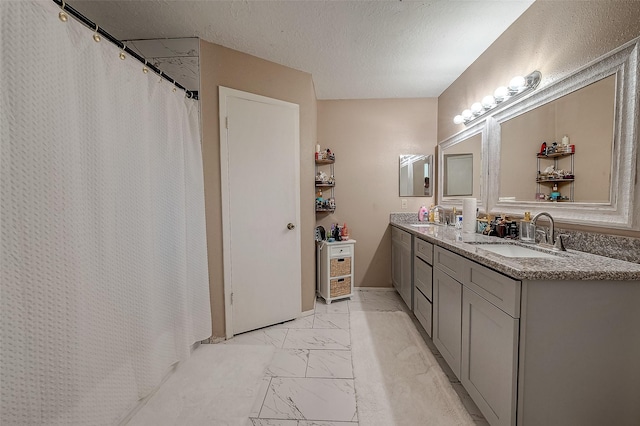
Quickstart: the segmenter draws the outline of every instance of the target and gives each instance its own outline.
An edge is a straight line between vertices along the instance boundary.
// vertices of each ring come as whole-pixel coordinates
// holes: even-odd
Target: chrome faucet
[[[550,224],[549,233],[551,235],[545,235],[545,238],[547,243],[552,245],[556,242],[554,237],[555,231],[554,220],[550,214],[546,212],[539,212],[532,218],[531,223],[535,226],[537,221],[540,216],[546,216],[549,220]]]
[[[549,235],[546,234],[544,235],[545,243],[552,246],[554,250],[561,251],[566,251],[562,238],[560,234],[556,240],[555,234],[555,230],[554,219],[549,213],[545,212],[538,212],[531,220],[531,224],[535,226],[537,219],[541,216],[546,216],[549,220],[550,224],[549,229]]]
[[[444,220],[446,224],[446,221],[444,217],[445,210],[444,207],[443,207],[439,205],[435,205],[432,210],[434,211],[434,214],[437,208],[438,212],[438,219],[437,223],[441,224],[443,221]],[[434,217],[434,222],[436,222],[435,219]]]

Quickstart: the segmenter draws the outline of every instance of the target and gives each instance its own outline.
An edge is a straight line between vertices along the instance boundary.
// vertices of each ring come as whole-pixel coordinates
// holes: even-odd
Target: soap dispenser
[[[524,217],[520,222],[520,241],[527,243],[535,243],[535,225],[531,221],[530,212],[525,212]]]
[[[428,215],[428,208],[427,210],[426,206],[422,205],[419,210],[418,215],[418,219],[420,222],[424,221],[425,217],[425,214]]]

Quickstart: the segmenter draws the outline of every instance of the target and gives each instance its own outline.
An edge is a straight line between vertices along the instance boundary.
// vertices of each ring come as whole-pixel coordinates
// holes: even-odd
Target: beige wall
[[[300,105],[300,150],[301,198],[302,272],[302,311],[313,309],[315,296],[315,268],[313,231],[315,224],[314,207],[313,161],[316,137],[316,99],[312,75],[200,40],[200,102],[202,118],[202,135],[207,233],[213,330],[213,335],[219,337],[225,335],[224,310],[221,205],[218,104],[218,85],[295,103]]]
[[[317,223],[328,229],[332,223],[347,223],[352,238],[356,240],[355,285],[359,287],[382,287],[391,285],[389,213],[394,212],[417,212],[421,204],[431,205],[434,199],[430,197],[401,197],[407,200],[407,209],[401,209],[401,199],[399,195],[399,155],[404,154],[422,154],[433,155],[436,144],[437,99],[417,99],[351,100],[336,100],[318,101],[318,140],[322,149],[329,148],[337,154],[334,169],[336,182],[335,195],[337,208],[334,214],[317,214]]]
[[[481,55],[438,99],[438,141],[442,141],[464,129],[464,125],[455,125],[452,120],[454,116],[497,88],[506,84],[515,75],[525,75],[536,69],[541,71],[543,77],[540,88],[550,84],[584,66],[590,62],[640,35],[640,1],[633,0],[549,1],[538,0]],[[640,237],[640,232],[607,230],[606,232]],[[562,225],[568,228],[579,228],[578,226]],[[599,228],[591,228],[597,232],[604,232]]]

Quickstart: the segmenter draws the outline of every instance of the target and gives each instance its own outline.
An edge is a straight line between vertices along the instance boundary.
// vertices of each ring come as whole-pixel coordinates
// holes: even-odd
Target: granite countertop
[[[411,226],[411,221],[405,221],[396,219],[392,216],[390,224],[414,235],[421,239],[454,252],[513,278],[521,280],[619,280],[640,281],[640,264],[633,263],[578,251],[555,252],[532,245],[526,245],[512,240],[472,233],[464,233],[460,230],[450,226],[436,225],[425,227],[417,227]],[[516,244],[553,254],[553,258],[541,258],[507,257],[485,250],[482,243]]]

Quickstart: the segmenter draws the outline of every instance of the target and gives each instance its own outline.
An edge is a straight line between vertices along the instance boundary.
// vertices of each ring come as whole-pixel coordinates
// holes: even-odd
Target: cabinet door
[[[461,346],[461,334],[462,318],[461,314],[462,306],[462,286],[461,284],[439,269],[433,268],[433,341],[443,357],[457,377],[460,378]]]
[[[401,260],[402,250],[401,245],[398,240],[392,239],[392,283],[395,288],[399,291],[401,283],[401,273],[402,269]]]
[[[518,332],[519,322],[468,288],[463,286],[462,333],[462,384],[492,426],[508,426],[515,425]]]
[[[401,284],[398,290],[401,296],[409,309],[413,309],[412,298],[412,269],[413,267],[411,246],[403,244],[401,246]]]

